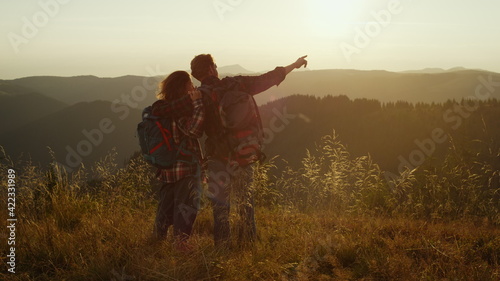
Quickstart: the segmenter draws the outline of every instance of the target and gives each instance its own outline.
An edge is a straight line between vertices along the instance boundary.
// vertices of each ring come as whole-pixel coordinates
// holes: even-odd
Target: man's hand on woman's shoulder
[[[197,90],[199,89],[195,89],[193,90],[188,92],[188,93],[193,101],[200,99],[202,96],[201,91]]]

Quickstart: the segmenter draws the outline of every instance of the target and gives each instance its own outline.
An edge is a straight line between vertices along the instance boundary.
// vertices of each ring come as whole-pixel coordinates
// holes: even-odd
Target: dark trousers
[[[173,225],[174,236],[178,239],[187,239],[191,234],[194,222],[196,218],[199,208],[201,193],[201,185],[199,177],[192,176],[188,176],[174,183],[162,183],[159,192],[159,203],[156,216],[155,225],[155,236],[161,239],[166,237],[168,228]]]
[[[225,246],[230,244],[231,233],[229,220],[230,208],[230,198],[231,190],[236,197],[237,207],[241,222],[238,236],[246,241],[254,241],[256,234],[256,229],[254,211],[253,188],[252,189],[253,177],[253,165],[235,168],[229,167],[226,161],[212,159],[208,163],[208,196],[212,202],[214,221],[214,240],[216,246]]]

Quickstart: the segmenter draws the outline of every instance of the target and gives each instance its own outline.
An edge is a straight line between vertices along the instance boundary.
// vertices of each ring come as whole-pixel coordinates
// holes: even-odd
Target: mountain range
[[[54,151],[58,161],[69,168],[73,168],[78,164],[91,165],[115,147],[121,163],[138,150],[135,128],[139,121],[142,108],[154,102],[157,85],[164,77],[125,76],[114,78],[100,78],[93,76],[61,77],[40,76],[8,80],[0,80],[0,145],[14,158],[24,155],[35,162],[46,163],[50,160],[49,147]],[[275,101],[286,103],[282,98],[298,94],[313,96],[317,98],[342,95],[350,99],[376,99],[383,103],[399,101],[431,103],[440,103],[450,100],[460,100],[474,95],[476,87],[481,84],[480,77],[485,81],[500,81],[500,74],[478,70],[466,70],[459,68],[452,70],[403,73],[383,71],[335,70],[316,70],[292,72],[278,87],[274,87],[256,96],[259,106]],[[221,76],[241,74],[248,75],[259,75],[238,65],[219,68]],[[315,116],[315,126],[321,126],[317,119],[343,118],[332,110],[332,114],[326,109],[322,111],[325,116]],[[311,141],[308,138],[298,138],[291,142],[298,145]],[[299,105],[295,105],[295,112],[314,112],[314,108],[301,110]],[[280,146],[269,145],[269,149],[279,150]],[[498,98],[499,93],[495,92],[492,98]],[[301,116],[305,120],[311,116]],[[280,139],[280,143],[290,141]],[[329,131],[335,128],[323,128]]]
[[[385,102],[405,101],[414,103],[421,102],[427,103],[438,102],[444,102],[448,100],[460,100],[474,95],[477,87],[481,84],[480,78],[487,80],[500,81],[500,74],[485,71],[467,70],[433,73],[401,73],[382,71],[336,70],[318,70],[314,71],[292,72],[278,87],[274,87],[256,97],[258,104],[295,94],[311,95],[321,97],[329,95],[345,95],[351,99],[360,98],[376,99]],[[500,97],[500,93],[497,92],[495,97]]]
[[[383,102],[402,100],[410,102],[443,102],[449,99],[460,99],[474,94],[476,86],[480,84],[479,77],[487,77],[491,76],[493,81],[500,81],[500,74],[481,70],[469,70],[459,67],[448,70],[436,69],[426,69],[418,71],[400,72],[348,70],[316,70],[292,72],[278,87],[274,87],[256,96],[257,104],[264,104],[275,99],[295,94],[302,94],[319,96],[334,95],[345,95],[351,98],[362,98],[377,99]],[[0,82],[25,88],[70,105],[84,101],[104,100],[113,102],[115,101],[124,103],[131,99],[142,107],[152,103],[155,99],[158,84],[164,77],[127,76],[112,78],[100,78],[93,76],[59,77],[28,77],[11,80],[0,80]],[[238,75],[258,75],[259,73],[250,71],[238,65],[233,65],[219,68],[221,76]]]

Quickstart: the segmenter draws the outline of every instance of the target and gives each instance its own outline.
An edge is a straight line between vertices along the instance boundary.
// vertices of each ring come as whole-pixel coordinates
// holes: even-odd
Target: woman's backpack
[[[176,162],[181,161],[189,163],[195,163],[196,156],[192,153],[184,149],[186,138],[183,139],[179,145],[176,144],[172,135],[173,129],[173,122],[172,118],[155,116],[152,113],[152,106],[147,106],[142,113],[142,120],[137,127],[137,136],[138,136],[142,154],[145,160],[152,165],[158,168],[171,168]]]

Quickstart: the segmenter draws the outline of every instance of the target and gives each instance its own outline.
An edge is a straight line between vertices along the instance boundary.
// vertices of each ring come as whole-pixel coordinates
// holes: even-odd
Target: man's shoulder
[[[229,76],[225,77],[219,81],[224,84],[238,82],[243,82],[241,81],[253,76],[243,75],[238,75],[236,76]]]
[[[229,76],[222,79],[220,81],[219,87],[221,87],[227,90],[231,90],[241,88],[244,83],[244,81],[247,76],[243,76],[239,75],[240,76]]]

